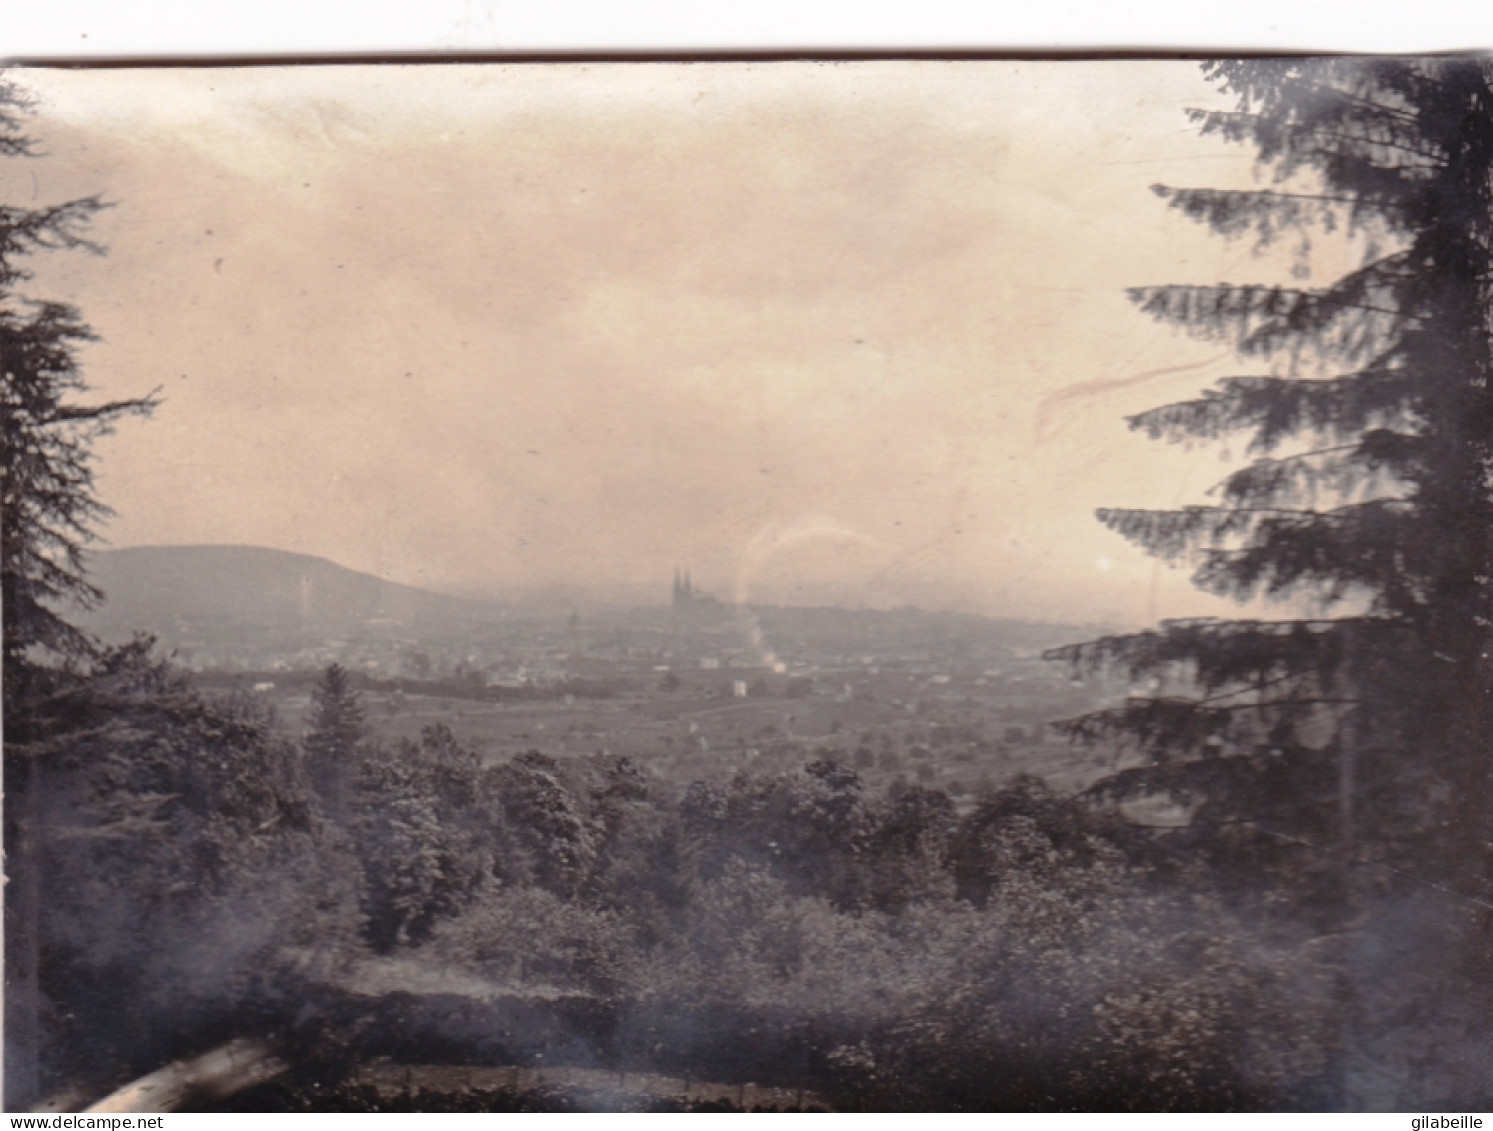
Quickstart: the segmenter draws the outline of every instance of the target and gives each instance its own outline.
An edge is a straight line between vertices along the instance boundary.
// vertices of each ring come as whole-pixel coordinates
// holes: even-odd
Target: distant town
[[[267,700],[293,731],[303,725],[316,679],[333,662],[353,672],[374,727],[388,737],[415,738],[430,723],[442,723],[494,762],[534,749],[552,756],[625,755],[678,782],[748,767],[772,772],[824,754],[841,760],[873,785],[913,779],[965,797],[1021,772],[1038,774],[1061,786],[1078,786],[1093,775],[1077,750],[1048,731],[1050,721],[1091,710],[1118,690],[1101,683],[1077,683],[1042,653],[1095,630],[926,611],[736,606],[717,599],[695,584],[686,566],[675,570],[671,589],[661,583],[659,605],[633,609],[540,614],[405,589],[310,558],[250,548],[200,547],[103,554],[100,571],[110,592],[108,633],[152,632],[203,689],[237,689]],[[236,609],[229,584],[236,571],[257,570],[256,594],[281,595],[273,608]],[[130,556],[153,577],[174,576],[170,614],[154,609]]]

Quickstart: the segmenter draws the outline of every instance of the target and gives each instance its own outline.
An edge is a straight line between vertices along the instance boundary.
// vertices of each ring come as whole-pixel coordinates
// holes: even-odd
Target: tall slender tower
[[[674,577],[672,597],[672,606],[676,609],[684,609],[691,605],[695,596],[691,578],[689,571],[676,567]]]

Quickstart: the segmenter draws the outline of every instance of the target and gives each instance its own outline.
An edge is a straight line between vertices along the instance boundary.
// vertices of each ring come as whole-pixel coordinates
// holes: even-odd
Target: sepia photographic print
[[[1297,57],[1228,60],[949,58],[13,68],[0,73],[0,352],[4,381],[5,1102],[8,1112],[1406,1111],[1451,1118],[1493,1106],[1493,64],[1479,57]]]

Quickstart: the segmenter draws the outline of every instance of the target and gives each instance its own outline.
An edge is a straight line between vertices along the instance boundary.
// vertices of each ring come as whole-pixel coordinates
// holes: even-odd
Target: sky
[[[98,444],[98,492],[117,514],[104,531],[110,546],[244,542],[317,555],[409,585],[513,599],[664,602],[676,566],[721,598],[797,604],[954,609],[999,616],[1123,625],[1227,609],[1096,522],[1096,507],[1169,507],[1201,500],[1241,452],[1161,445],[1125,428],[1124,415],[1190,395],[1240,367],[1225,348],[1150,322],[1125,297],[1130,285],[1282,279],[1288,256],[1222,240],[1168,210],[1151,185],[1246,187],[1256,183],[1248,152],[1198,135],[1184,108],[1230,106],[1191,62],[928,61],[640,63],[25,70],[42,158],[0,163],[0,200],[27,206],[98,193],[114,204],[93,225],[107,252],[38,258],[32,292],[76,302],[101,339],[83,353],[89,382],[101,397],[161,392],[161,409]]]

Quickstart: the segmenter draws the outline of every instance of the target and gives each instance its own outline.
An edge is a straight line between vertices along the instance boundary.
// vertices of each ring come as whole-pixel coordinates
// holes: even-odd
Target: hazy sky
[[[40,103],[31,128],[48,156],[0,165],[5,199],[25,205],[98,192],[117,204],[94,227],[109,255],[46,256],[33,290],[77,302],[103,340],[85,353],[91,383],[110,397],[163,388],[163,408],[100,445],[99,489],[118,514],[106,531],[111,544],[245,542],[316,554],[405,583],[506,596],[539,588],[663,601],[676,564],[718,595],[795,603],[910,604],[1019,616],[1132,622],[1215,607],[1093,520],[1096,506],[1168,506],[1197,499],[1228,467],[1213,450],[1180,451],[1126,431],[1122,415],[1188,394],[1238,367],[1224,350],[1151,323],[1124,299],[1126,285],[1277,278],[1283,269],[1168,212],[1149,185],[1250,185],[1249,153],[1197,135],[1183,107],[1224,104],[1191,62],[643,64],[30,71],[20,77]]]

